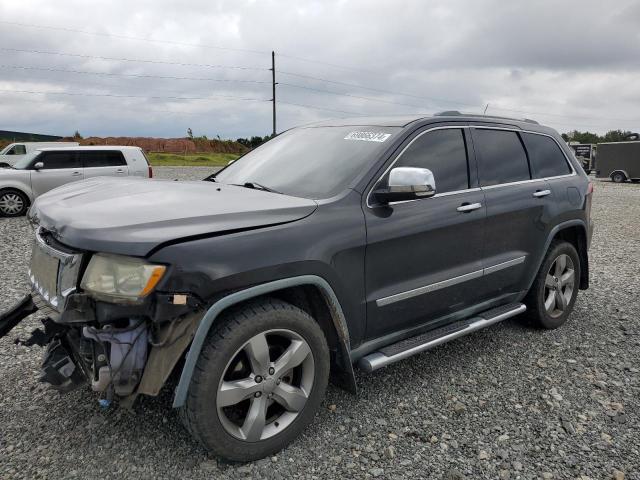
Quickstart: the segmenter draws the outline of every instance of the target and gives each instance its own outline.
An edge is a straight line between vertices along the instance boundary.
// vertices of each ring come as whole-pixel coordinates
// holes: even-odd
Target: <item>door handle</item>
[[[533,194],[534,197],[539,198],[547,196],[551,194],[551,191],[547,189],[545,190],[538,190],[535,192]]]
[[[116,173],[124,173],[124,170],[122,169],[118,169],[117,168]]]
[[[462,212],[464,213],[473,211],[481,208],[483,204],[479,203],[467,203],[465,204],[460,205],[462,206],[457,207],[457,211]]]
[[[73,171],[72,176],[80,176],[83,174],[80,172],[76,172],[78,171],[74,172]]]

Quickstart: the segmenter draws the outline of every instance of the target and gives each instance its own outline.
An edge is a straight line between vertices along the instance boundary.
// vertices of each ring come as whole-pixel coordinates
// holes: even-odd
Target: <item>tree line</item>
[[[617,142],[635,140],[639,140],[640,134],[629,131],[624,131],[619,129],[617,130],[611,130],[602,136],[588,131],[583,132],[576,130],[562,134],[563,139],[567,142],[571,141],[574,142],[578,142],[582,144],[592,144],[612,142]]]

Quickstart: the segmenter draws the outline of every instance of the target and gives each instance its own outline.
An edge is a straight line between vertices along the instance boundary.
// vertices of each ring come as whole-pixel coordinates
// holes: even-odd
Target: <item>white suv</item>
[[[11,167],[0,168],[0,216],[19,216],[25,214],[29,206],[36,197],[56,187],[72,182],[94,177],[105,176],[125,177],[132,176],[148,178],[152,177],[152,169],[140,147],[105,146],[92,146],[87,147],[43,148],[25,155]]]

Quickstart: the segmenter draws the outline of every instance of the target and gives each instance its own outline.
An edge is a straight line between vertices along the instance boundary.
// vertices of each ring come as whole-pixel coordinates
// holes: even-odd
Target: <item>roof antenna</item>
[[[487,109],[488,111],[489,103],[487,103],[484,109],[483,114],[484,115],[486,115]]]

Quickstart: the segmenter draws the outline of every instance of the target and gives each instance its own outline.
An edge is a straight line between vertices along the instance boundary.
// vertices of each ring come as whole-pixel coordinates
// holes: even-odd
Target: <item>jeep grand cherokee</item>
[[[588,250],[592,229],[590,218],[592,185],[557,132],[534,122],[452,113],[424,118],[362,118],[323,123],[288,130],[202,182],[92,179],[59,188],[37,198],[28,214],[36,229],[30,270],[31,292],[0,319],[0,337],[36,309],[45,314],[44,326],[23,343],[46,345],[41,379],[63,392],[88,383],[106,405],[115,398],[130,405],[140,394],[157,395],[172,373],[179,376],[173,401],[190,433],[210,451],[232,460],[254,460],[282,449],[312,421],[329,380],[355,393],[354,365],[369,372],[521,313],[540,327],[551,329],[566,323],[579,290],[589,287]]]

